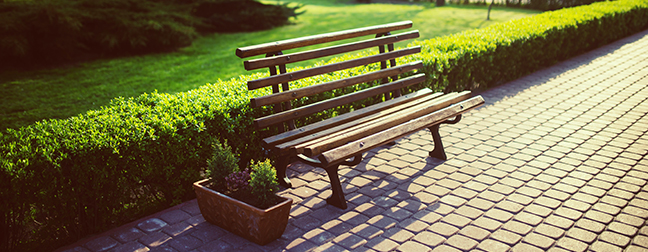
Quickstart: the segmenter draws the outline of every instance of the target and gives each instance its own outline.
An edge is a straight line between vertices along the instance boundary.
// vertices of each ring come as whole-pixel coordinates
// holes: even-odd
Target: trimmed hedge
[[[529,8],[546,11],[547,10],[555,10],[563,8],[585,5],[600,1],[607,1],[605,0],[529,0],[528,7]]]
[[[246,165],[249,159],[261,160],[266,154],[260,145],[260,139],[274,132],[270,130],[256,131],[251,124],[254,117],[271,112],[269,108],[249,109],[249,98],[270,92],[266,90],[246,91],[246,80],[259,78],[265,74],[253,74],[234,79],[206,85],[198,89],[173,95],[154,93],[128,99],[118,98],[106,107],[64,120],[47,120],[16,130],[9,130],[0,135],[0,223],[0,250],[47,250],[70,243],[88,234],[102,231],[170,206],[192,196],[191,184],[199,178],[200,171],[210,156],[212,139],[224,140],[241,155],[240,165]],[[644,0],[623,0],[565,9],[458,34],[414,43],[423,46],[423,54],[405,60],[423,59],[429,88],[448,91],[490,87],[516,78],[648,27],[648,3]],[[367,71],[363,67],[293,83],[293,88],[346,75],[354,75]],[[336,112],[326,111],[305,120],[318,120],[332,116]],[[300,105],[310,103],[321,97],[310,97],[299,100]],[[348,90],[325,94],[334,96],[355,89],[351,86]],[[339,61],[358,56],[346,55],[331,61]],[[351,110],[355,106],[347,106],[342,110]]]
[[[475,30],[467,31],[458,34],[413,43],[422,46],[423,52],[414,58],[424,61],[425,69],[431,87],[436,90],[454,91],[478,88],[487,88],[517,78],[558,62],[580,54],[642,30],[648,27],[648,1],[644,0],[600,2],[588,5],[548,12]]]

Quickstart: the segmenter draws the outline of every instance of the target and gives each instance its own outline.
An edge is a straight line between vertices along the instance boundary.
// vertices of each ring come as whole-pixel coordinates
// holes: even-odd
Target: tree
[[[495,0],[492,0],[491,3],[488,8],[487,19],[485,20],[490,20],[490,13]]]

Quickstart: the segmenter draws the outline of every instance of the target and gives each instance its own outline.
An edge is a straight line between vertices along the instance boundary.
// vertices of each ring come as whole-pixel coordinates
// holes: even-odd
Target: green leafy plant
[[[264,208],[276,204],[278,200],[275,194],[279,190],[279,185],[277,180],[276,171],[272,164],[267,158],[266,160],[262,162],[252,163],[252,170],[251,177],[249,185],[251,189],[252,194],[256,196],[263,209]]]
[[[206,177],[208,177],[215,187],[220,188],[226,186],[226,178],[231,174],[239,172],[238,159],[226,141],[222,145],[218,140],[214,140],[212,147],[213,150],[211,158],[208,160],[207,165],[205,172]]]
[[[275,169],[269,160],[262,162],[257,162],[251,161],[250,167],[241,171],[237,163],[238,161],[235,154],[225,141],[222,145],[219,141],[215,140],[212,146],[213,153],[205,169],[205,176],[210,180],[209,188],[259,208],[264,209],[281,201],[275,194],[279,188]]]

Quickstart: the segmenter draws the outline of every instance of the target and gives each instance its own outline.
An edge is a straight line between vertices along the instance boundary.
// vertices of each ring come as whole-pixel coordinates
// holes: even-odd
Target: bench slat
[[[458,103],[471,97],[470,91],[466,91],[461,93],[451,93],[429,101],[386,115],[384,115],[376,120],[361,123],[325,136],[309,142],[304,143],[294,147],[297,154],[301,148],[304,154],[311,157],[319,154],[327,150],[340,146],[344,144],[398,125],[407,122],[413,118],[417,118],[433,112],[455,103]]]
[[[309,77],[356,67],[378,62],[389,60],[408,55],[415,54],[421,52],[421,47],[419,46],[409,48],[365,57],[341,62],[297,71],[268,77],[255,80],[248,81],[248,89],[252,90],[276,84],[289,82]]]
[[[379,146],[417,131],[452,118],[464,112],[484,104],[484,100],[480,95],[460,103],[452,105],[446,108],[397,126],[349,143],[334,149],[326,151],[319,156],[319,159],[325,167],[329,166],[333,164],[342,162],[347,159],[356,155],[356,153],[362,153]]]
[[[267,105],[274,104],[301,98],[353,85],[372,81],[388,77],[397,75],[422,68],[424,64],[420,61],[410,63],[399,66],[351,77],[344,79],[329,82],[291,90],[288,92],[282,92],[255,98],[252,98],[250,106],[254,108]]]
[[[264,128],[272,125],[291,120],[332,108],[336,107],[385,93],[412,85],[420,83],[426,80],[425,74],[420,74],[415,75],[392,82],[376,86],[337,97],[329,99],[305,106],[285,111],[261,118],[255,119],[253,124],[259,129]]]
[[[392,99],[347,113],[322,121],[317,122],[292,130],[262,139],[264,147],[269,148],[289,141],[333,127],[380,111],[430,95],[432,92],[430,89],[426,88],[421,90]]]
[[[273,53],[290,49],[323,43],[364,36],[385,33],[396,30],[400,30],[410,28],[412,27],[412,21],[404,21],[400,22],[348,30],[298,38],[274,42],[239,48],[236,51],[236,55],[241,58],[244,58],[262,54]]]
[[[276,146],[276,149],[281,152],[290,151],[290,155],[304,154],[303,146],[297,147],[306,143],[333,135],[337,135],[337,132],[347,130],[361,124],[367,123],[373,121],[397,112],[406,110],[411,107],[434,100],[444,94],[440,92],[433,94],[431,90],[428,94],[417,99],[413,99],[407,102],[388,108],[386,108],[375,113],[367,115],[345,123],[316,132],[304,136],[291,141],[285,142]]]
[[[318,49],[302,52],[287,54],[265,58],[249,60],[244,62],[244,66],[246,70],[252,70],[267,67],[292,63],[323,57],[350,52],[358,50],[390,44],[410,39],[419,38],[419,30],[393,35],[370,39],[368,40],[341,45]]]

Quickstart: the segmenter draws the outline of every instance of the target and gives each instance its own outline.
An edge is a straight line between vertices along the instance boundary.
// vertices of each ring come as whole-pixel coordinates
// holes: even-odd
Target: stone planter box
[[[281,237],[287,225],[291,207],[292,199],[281,197],[285,200],[278,204],[267,209],[260,209],[203,186],[208,183],[208,178],[194,183],[193,185],[197,198],[199,208],[205,220],[257,244],[264,245]]]

